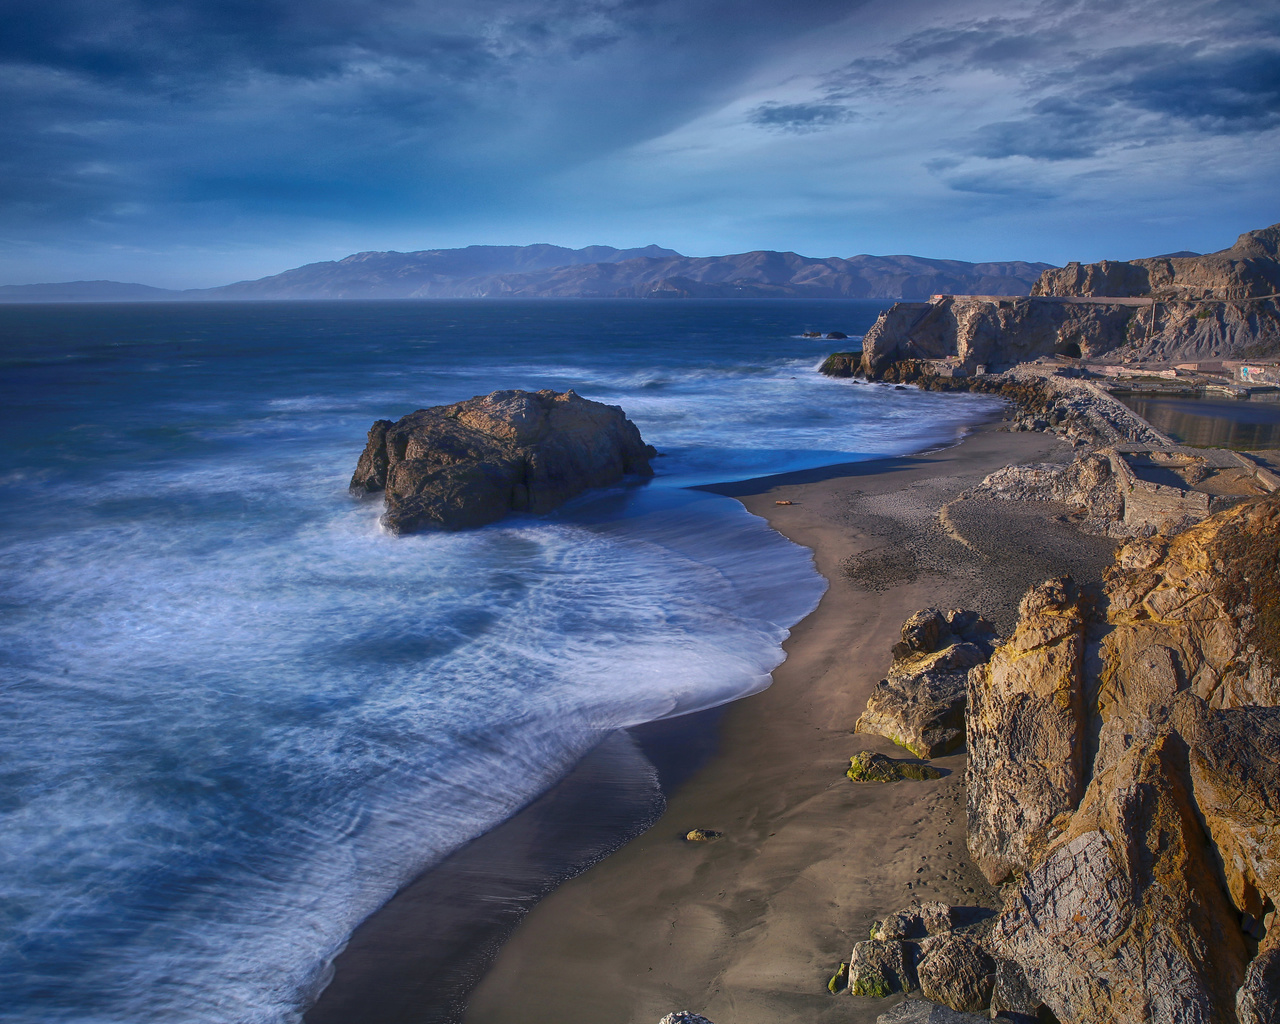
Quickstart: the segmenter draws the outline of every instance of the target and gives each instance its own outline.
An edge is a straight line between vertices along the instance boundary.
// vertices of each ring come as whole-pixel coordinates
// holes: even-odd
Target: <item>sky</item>
[[[3,0],[0,20],[0,284],[105,279],[174,287],[213,286],[365,250],[416,250],[477,244],[664,245],[694,256],[777,248],[814,256],[899,253],[973,260],[1095,260],[1226,248],[1240,232],[1280,221],[1280,0],[459,0]]]

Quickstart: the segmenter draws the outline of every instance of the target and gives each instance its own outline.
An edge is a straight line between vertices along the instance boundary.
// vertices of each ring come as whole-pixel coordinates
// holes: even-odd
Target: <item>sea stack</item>
[[[572,392],[505,390],[453,404],[417,410],[395,422],[380,419],[374,423],[350,484],[351,494],[361,496],[384,491],[386,507],[382,520],[387,529],[398,534],[427,530],[461,530],[493,523],[513,512],[546,513],[590,488],[613,485],[627,475],[653,475],[649,460],[656,455],[621,408],[586,400]]]

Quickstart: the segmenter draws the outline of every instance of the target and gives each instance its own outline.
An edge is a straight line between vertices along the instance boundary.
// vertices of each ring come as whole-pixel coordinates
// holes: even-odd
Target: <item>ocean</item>
[[[862,334],[880,302],[597,300],[63,305],[0,307],[3,464],[0,468],[0,1020],[25,1023],[297,1022],[353,929],[408,881],[543,794],[592,748],[628,727],[717,705],[766,687],[789,629],[815,606],[826,586],[808,555],[737,504],[696,486],[948,445],[992,411],[992,399],[834,380],[815,372],[823,355],[848,343],[800,337],[806,329]],[[661,454],[654,479],[587,494],[547,517],[520,516],[474,532],[393,537],[379,529],[380,502],[351,499],[346,488],[371,421],[504,388],[557,388],[622,407]],[[651,813],[662,807],[655,773]]]

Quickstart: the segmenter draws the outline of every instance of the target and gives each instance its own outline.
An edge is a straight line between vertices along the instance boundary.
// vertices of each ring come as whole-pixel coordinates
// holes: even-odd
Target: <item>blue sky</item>
[[[819,256],[892,253],[972,259],[1084,260],[1227,247],[1239,232],[1280,219],[1280,0],[1048,0],[1044,2],[763,0],[325,0],[6,0],[0,13],[0,284],[102,278],[172,286],[215,285],[363,250],[437,248],[479,243],[637,246],[655,242],[696,256],[768,248]]]

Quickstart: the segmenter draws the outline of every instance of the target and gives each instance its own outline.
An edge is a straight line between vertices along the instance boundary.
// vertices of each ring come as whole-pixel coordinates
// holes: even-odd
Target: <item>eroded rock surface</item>
[[[1091,264],[1069,263],[1066,267],[1045,270],[1031,291],[1033,296],[1088,296],[1092,297],[1153,296],[1190,300],[1205,299],[1241,299],[1271,296],[1280,291],[1280,264],[1277,260],[1277,248],[1280,243],[1280,223],[1271,227],[1243,233],[1231,248],[1200,256],[1147,258],[1130,261],[1103,261]]]
[[[942,611],[930,607],[912,615],[902,627],[902,639],[893,649],[894,659],[886,678],[877,685],[855,727],[855,732],[882,735],[925,759],[941,756],[963,746],[967,672],[990,657],[995,639],[994,627],[976,612],[957,609]]]
[[[586,400],[573,392],[503,390],[452,405],[418,410],[395,422],[380,420],[373,425],[349,488],[354,495],[385,491],[384,525],[393,532],[404,533],[427,529],[459,530],[492,523],[513,512],[546,513],[589,488],[613,485],[628,474],[651,475],[649,461],[655,454],[620,408]]]
[[[967,719],[969,750],[966,778],[969,847],[974,863],[993,884],[1031,865],[1058,818],[1073,811],[1084,791],[1085,697],[1085,638],[1091,601],[1068,576],[1033,587],[1021,601],[1019,623],[1011,638],[997,649],[989,662],[970,673]]]
[[[894,993],[913,991],[919,987],[914,964],[914,947],[899,940],[880,940],[870,939],[855,944],[850,955],[848,974],[848,990],[852,995],[861,996],[884,997]]]
[[[1261,954],[1250,964],[1246,973],[1246,979],[1238,994],[1236,1008],[1239,1024],[1280,1024],[1280,949],[1272,949]]]
[[[958,1011],[971,1012],[987,1009],[990,1001],[996,965],[978,943],[963,935],[949,933],[930,937],[921,943],[917,971],[921,992],[926,998]]]
[[[1229,1021],[1247,957],[1237,917],[1217,882],[1212,850],[1197,820],[1184,781],[1183,752],[1174,737],[1164,736],[1153,744],[1135,747],[1091,784],[1086,799],[1066,830],[1027,873],[992,934],[996,949],[1022,966],[1032,991],[1062,1020],[1082,1024],[1139,1021],[1155,1024],[1192,1024]]]
[[[1181,1024],[1264,1020],[1275,1004],[1280,936],[1275,916],[1280,884],[1280,694],[1276,680],[1280,657],[1280,495],[1219,513],[1172,538],[1135,539],[1121,549],[1096,605],[1062,579],[1033,589],[1024,600],[1016,632],[970,680],[969,847],[988,877],[1018,876],[992,934],[994,951],[1022,968],[1030,992],[1066,1024]]]

